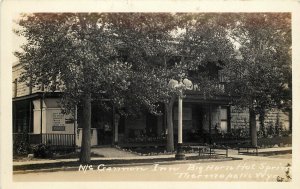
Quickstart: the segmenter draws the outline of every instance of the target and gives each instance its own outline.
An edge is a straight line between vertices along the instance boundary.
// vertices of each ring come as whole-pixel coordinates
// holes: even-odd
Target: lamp
[[[178,102],[178,136],[177,151],[175,157],[175,159],[180,160],[184,160],[185,158],[185,154],[183,153],[182,146],[183,142],[182,137],[182,106],[183,90],[191,90],[193,87],[192,82],[186,78],[182,81],[181,79],[179,82],[177,80],[171,79],[168,84],[169,87],[173,89],[179,89]]]

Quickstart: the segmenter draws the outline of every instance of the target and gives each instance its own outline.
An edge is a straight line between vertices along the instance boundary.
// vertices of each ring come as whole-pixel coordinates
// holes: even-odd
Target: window
[[[227,107],[222,107],[220,111],[220,116],[221,122],[220,126],[221,132],[222,132],[226,133],[228,130],[228,119],[227,121],[228,116],[226,115],[228,115],[228,111]]]

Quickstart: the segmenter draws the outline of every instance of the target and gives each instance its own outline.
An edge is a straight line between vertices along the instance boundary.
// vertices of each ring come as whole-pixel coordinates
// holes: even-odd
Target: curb
[[[106,167],[120,167],[137,166],[141,166],[158,164],[165,165],[181,164],[196,163],[202,163],[217,162],[228,161],[237,160],[241,160],[244,158],[229,157],[228,158],[220,159],[208,159],[188,160],[175,160],[163,162],[136,163],[118,164],[107,164],[103,166]],[[69,171],[78,171],[78,166],[74,167],[65,167],[46,169],[41,169],[27,170],[23,170],[13,171],[13,174],[21,174],[47,172]],[[95,164],[90,164],[93,165]]]

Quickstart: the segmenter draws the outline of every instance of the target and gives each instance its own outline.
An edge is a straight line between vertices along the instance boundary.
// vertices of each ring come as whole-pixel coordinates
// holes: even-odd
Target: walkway
[[[92,152],[102,155],[104,155],[104,157],[92,157],[92,160],[136,160],[151,159],[155,159],[170,158],[174,157],[174,154],[161,155],[145,156],[140,156],[133,153],[114,148],[106,147],[102,148],[92,148]],[[71,159],[42,159],[23,161],[17,162],[13,162],[13,165],[21,165],[40,164],[54,163],[61,162],[74,162],[78,161],[78,158],[73,158]],[[228,152],[229,152],[229,157],[237,158],[250,159],[257,158],[257,156],[253,155],[244,155],[238,154],[237,150],[230,149]],[[274,152],[274,153],[282,151],[292,150],[292,147],[278,147],[280,148],[275,148],[259,149],[259,153],[268,152]],[[198,154],[199,153],[188,153],[190,154],[186,154],[186,156],[194,156]],[[260,157],[263,158],[265,157]]]
[[[91,151],[96,154],[101,155],[105,157],[111,158],[112,157],[116,158],[123,157],[121,158],[127,157],[125,158],[130,157],[134,157],[139,156],[133,153],[122,150],[117,148],[109,147],[94,147],[96,148],[92,148]]]

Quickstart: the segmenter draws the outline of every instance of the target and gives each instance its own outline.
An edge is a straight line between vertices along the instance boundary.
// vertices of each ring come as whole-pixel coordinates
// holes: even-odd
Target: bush
[[[28,155],[26,154],[30,153],[31,149],[29,144],[28,143],[24,141],[22,141],[18,142],[15,146],[15,150],[16,154],[21,155]]]
[[[53,153],[51,149],[50,150],[50,146],[43,144],[40,144],[32,146],[32,151],[34,155],[34,157],[47,158],[49,158],[53,156]]]

